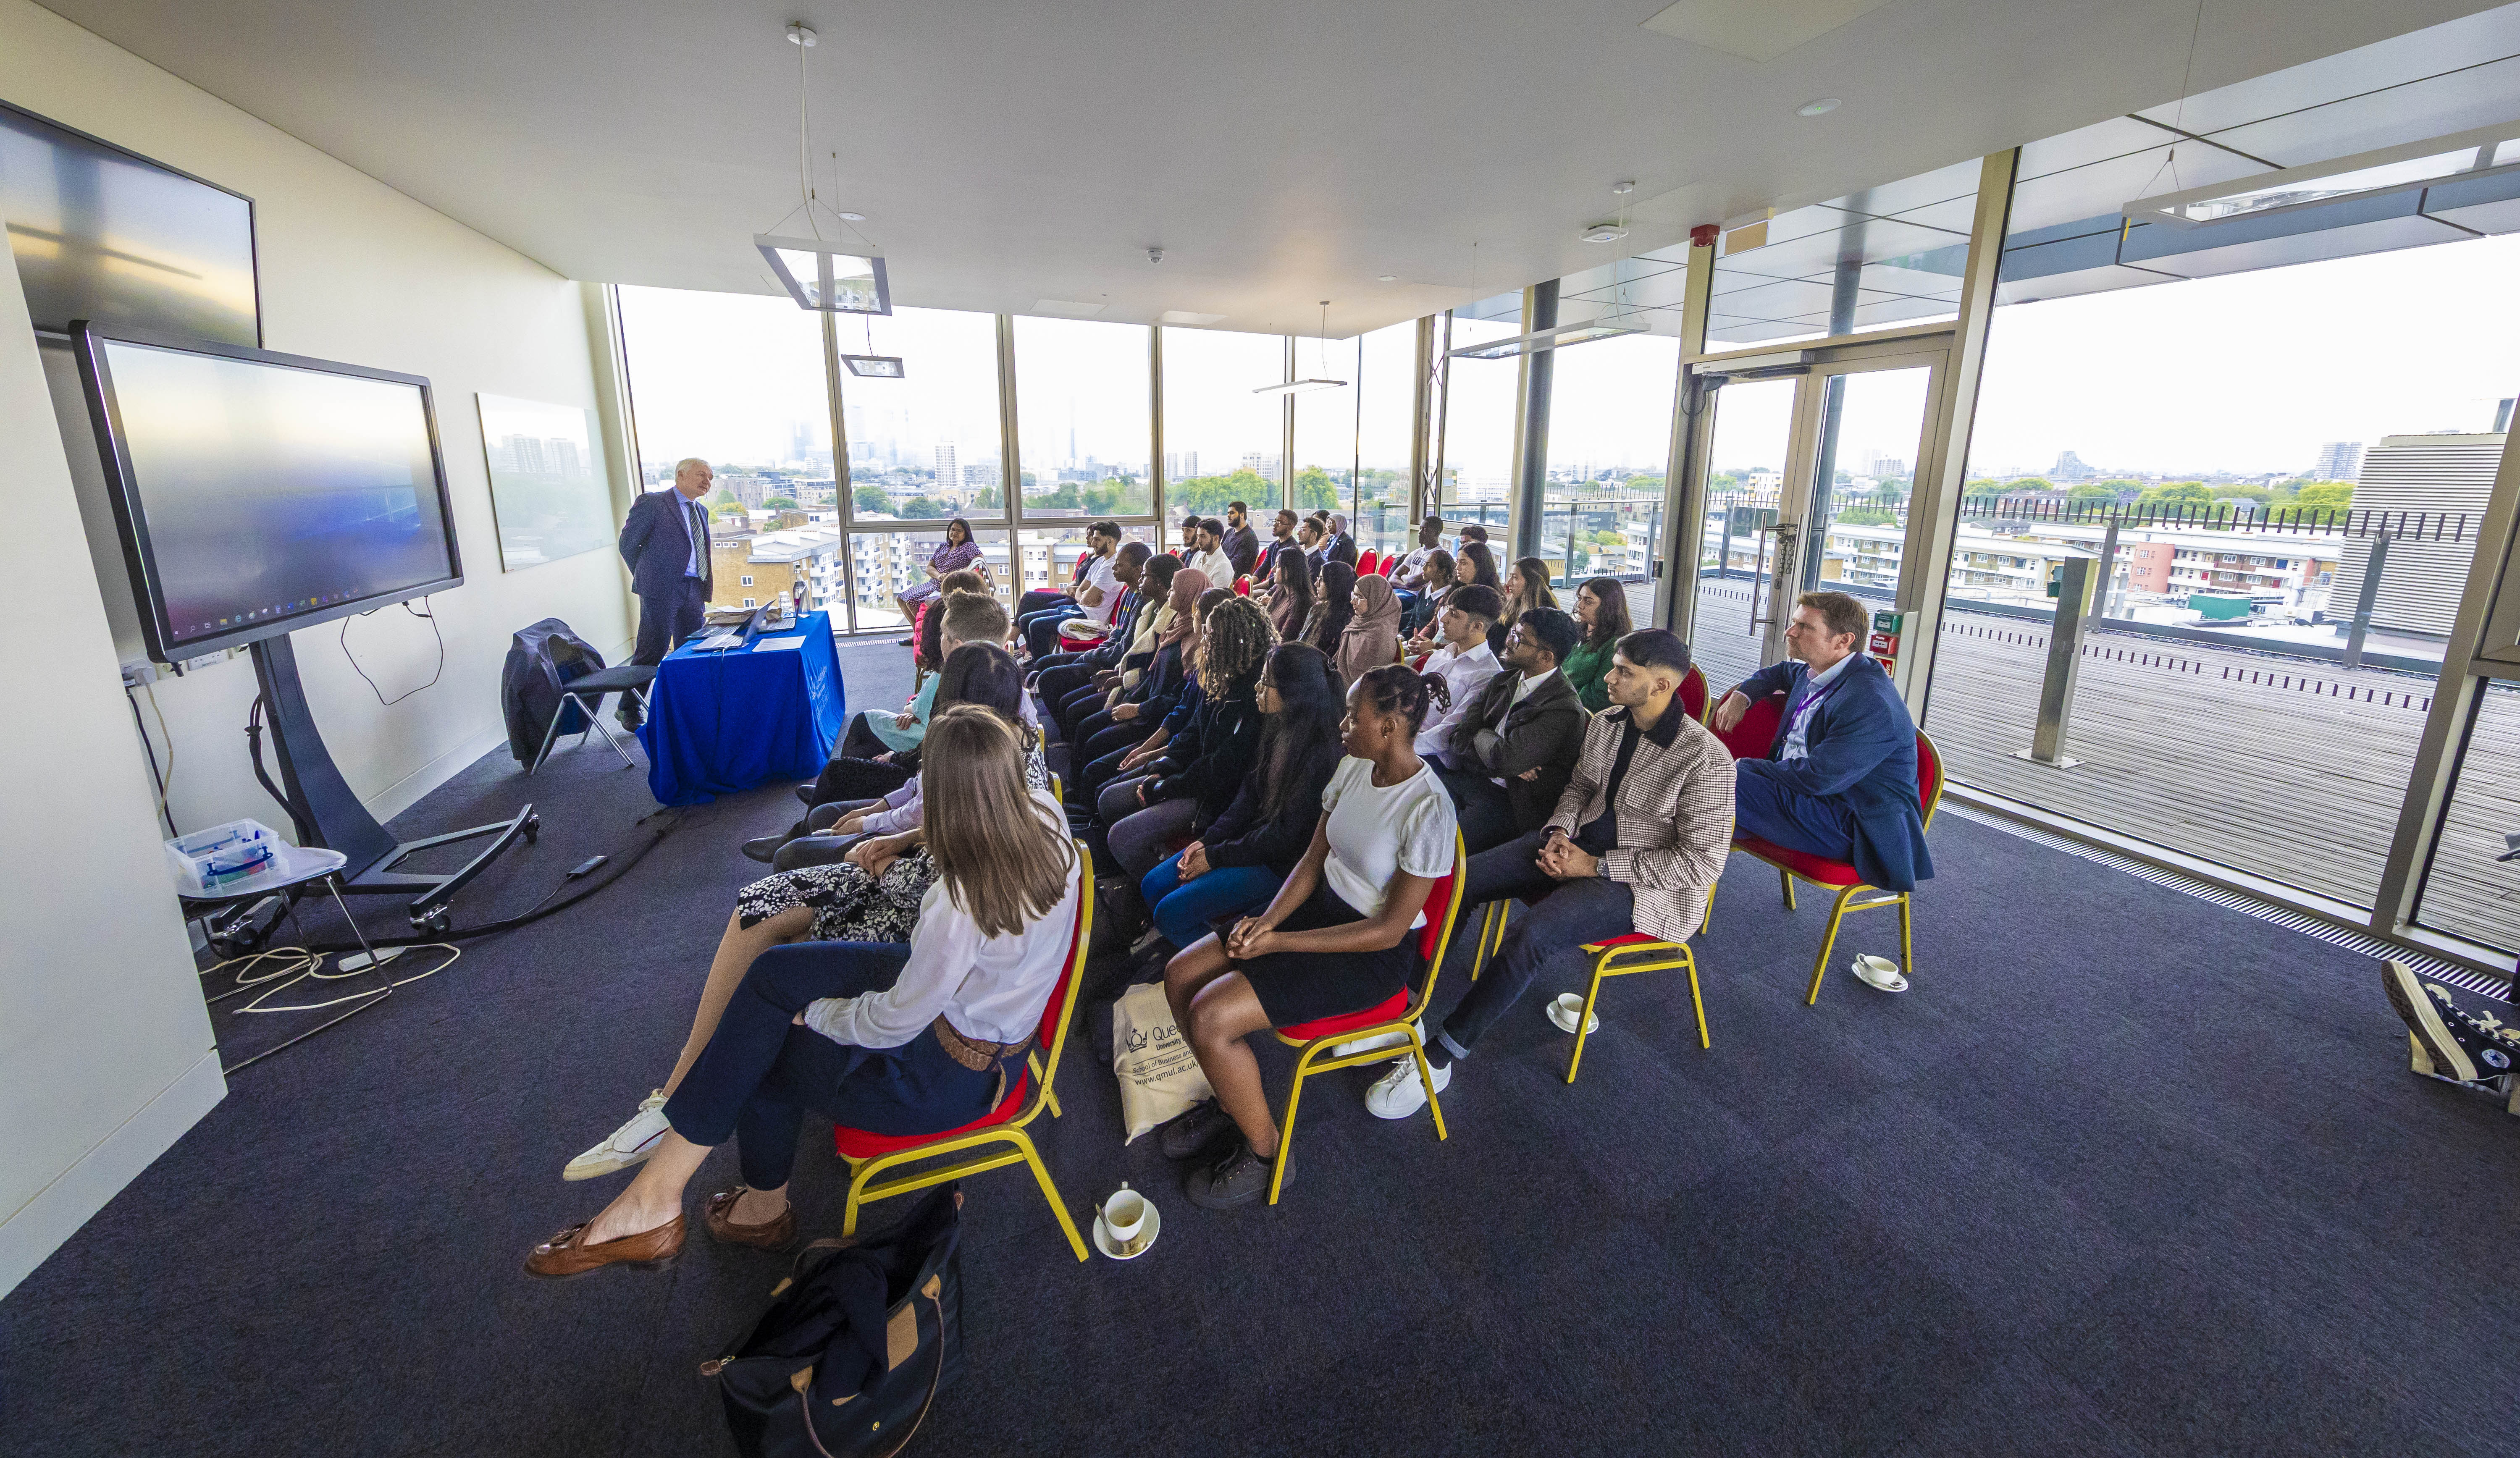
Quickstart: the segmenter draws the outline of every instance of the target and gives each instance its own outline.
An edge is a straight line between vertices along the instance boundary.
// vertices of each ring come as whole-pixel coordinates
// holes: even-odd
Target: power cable
[[[347,645],[346,639],[347,629],[353,617],[365,617],[382,609],[377,608],[346,616],[341,621],[339,642],[346,659],[371,688],[382,706],[390,707],[435,685],[441,679],[445,662],[445,644],[432,610],[425,613],[412,608],[407,600],[401,604],[413,616],[426,619],[430,623],[437,646],[437,665],[429,681],[391,699],[385,698],[378,685],[357,662]]]

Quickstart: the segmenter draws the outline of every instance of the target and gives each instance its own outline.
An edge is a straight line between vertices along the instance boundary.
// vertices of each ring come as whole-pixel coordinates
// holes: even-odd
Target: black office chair
[[[643,719],[647,711],[649,692],[657,672],[656,665],[629,664],[601,670],[567,681],[562,686],[562,703],[556,708],[536,757],[526,773],[531,776],[547,759],[569,706],[576,706],[587,721],[587,729],[579,732],[581,745],[588,731],[601,731],[627,768],[637,769],[637,763],[629,756],[610,727],[603,723],[602,704],[608,694],[618,692],[638,702]]]

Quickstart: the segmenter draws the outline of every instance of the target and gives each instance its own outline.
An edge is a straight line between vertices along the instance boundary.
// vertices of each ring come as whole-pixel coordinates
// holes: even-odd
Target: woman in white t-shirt
[[[1453,869],[1457,836],[1455,809],[1435,771],[1417,755],[1413,742],[1430,704],[1449,705],[1445,681],[1390,664],[1363,674],[1348,691],[1342,761],[1323,794],[1324,812],[1305,856],[1266,908],[1234,924],[1228,936],[1206,936],[1173,958],[1166,968],[1167,998],[1217,1096],[1165,1127],[1162,1148],[1173,1158],[1212,1157],[1193,1170],[1185,1186],[1192,1201],[1209,1209],[1231,1208],[1266,1197],[1281,1136],[1246,1038],[1253,1034],[1370,1008],[1402,990],[1415,966],[1417,939],[1411,935],[1434,883]]]

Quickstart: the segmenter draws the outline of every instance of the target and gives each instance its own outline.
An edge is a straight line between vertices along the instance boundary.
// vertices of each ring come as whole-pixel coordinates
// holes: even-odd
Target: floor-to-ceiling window
[[[1163,388],[1164,515],[1175,528],[1185,515],[1222,516],[1231,502],[1240,500],[1250,508],[1257,528],[1264,528],[1284,498],[1285,396],[1282,393],[1254,394],[1255,389],[1288,379],[1285,336],[1165,327],[1162,331]]]
[[[1562,603],[1572,611],[1577,584],[1598,576],[1619,580],[1635,622],[1651,622],[1655,561],[1659,553],[1680,352],[1677,337],[1642,332],[1559,347],[1554,353],[1546,479],[1538,541]]]
[[[1416,380],[1417,321],[1411,320],[1321,347],[1319,340],[1297,339],[1297,376],[1344,380],[1340,386],[1307,391],[1294,396],[1296,451],[1293,490],[1298,509],[1326,508],[1347,514],[1360,552],[1387,552],[1409,542],[1412,524],[1407,520]]]
[[[1023,474],[1022,512],[1027,519],[1065,516],[1095,518],[1152,515],[1150,327],[1018,315],[1012,321],[1020,466]]]
[[[2497,408],[2520,380],[2520,238],[2479,238],[2421,213],[2420,193],[2406,195],[2391,242],[2439,242],[2344,257],[2369,236],[2301,208],[2236,246],[2209,228],[2126,227],[2112,207],[2181,153],[2191,180],[2252,170],[2227,154],[2127,122],[2024,150],[1924,719],[1957,781],[2357,906],[2375,898],[2502,443]],[[2520,828],[2520,773],[2498,746],[2515,718],[2493,689],[2464,768],[2426,913],[2467,936],[2495,930],[2494,875],[2481,859],[2498,818]],[[2092,630],[2072,663],[2075,689],[2056,763],[2028,758],[2044,696],[2055,703],[2064,666],[2048,661],[2055,598],[2071,572],[2091,573]],[[2123,133],[2127,154],[2086,161]]]
[[[995,315],[904,307],[887,316],[847,316],[837,320],[838,344],[844,363],[839,387],[848,445],[853,520],[860,524],[885,519],[925,520],[960,514],[995,518],[1005,517]],[[899,359],[900,375],[865,373],[845,362],[853,355]]]
[[[1517,434],[1519,362],[1512,357],[1480,360],[1457,352],[1516,335],[1522,331],[1520,294],[1502,294],[1454,311],[1450,338],[1454,355],[1449,361],[1442,441],[1444,472],[1438,501],[1450,528],[1473,520],[1488,526],[1493,542],[1502,543],[1517,465],[1512,457]]]
[[[696,456],[713,463],[719,482],[713,501],[722,508],[760,508],[773,499],[831,509],[834,478],[820,319],[781,297],[625,287],[618,290],[623,345],[630,380],[643,488],[654,489],[670,483],[677,461]]]

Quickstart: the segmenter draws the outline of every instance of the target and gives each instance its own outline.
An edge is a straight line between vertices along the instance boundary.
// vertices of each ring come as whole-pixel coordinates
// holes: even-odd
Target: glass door
[[[1716,690],[1783,656],[1783,629],[1801,593],[1822,590],[1845,591],[1870,607],[1893,610],[1900,604],[1904,567],[1923,547],[1911,548],[1909,503],[1922,461],[1948,353],[1941,341],[1904,341],[1821,352],[1786,374],[1726,379],[1706,396],[1713,420],[1700,461],[1705,511],[1690,645]],[[1706,376],[1721,378],[1721,361],[1700,368]]]

